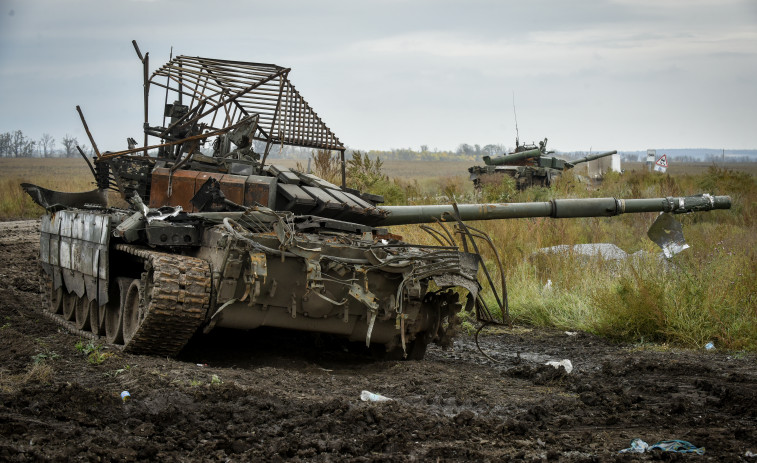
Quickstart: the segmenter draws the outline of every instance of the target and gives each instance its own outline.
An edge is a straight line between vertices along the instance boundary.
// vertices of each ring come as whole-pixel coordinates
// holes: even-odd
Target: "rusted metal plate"
[[[275,184],[276,179],[272,177],[250,176],[246,178],[244,200],[244,206],[253,206],[259,204],[267,207],[274,208]]]
[[[149,205],[156,208],[163,206],[181,206],[185,211],[190,212],[194,211],[193,207],[190,202],[196,191],[196,184],[199,171],[179,170],[170,175],[169,169],[165,168],[156,168],[153,172]]]
[[[151,183],[149,203],[149,207],[156,208],[166,204],[168,200],[168,188],[169,168],[155,168],[151,178]]]
[[[190,200],[209,178],[215,178],[220,183],[224,175],[219,173],[199,172],[198,173],[195,179],[195,185],[194,192],[190,198]],[[187,212],[199,212],[188,200],[186,208],[182,205]]]
[[[195,212],[190,200],[194,197],[197,188],[196,183],[199,172],[195,171],[180,170],[173,173],[170,179],[169,189],[170,195],[167,195],[166,202],[162,205],[175,206],[181,206],[186,212]]]
[[[227,199],[237,204],[244,205],[245,184],[246,178],[245,176],[226,174],[220,179],[221,190]]]

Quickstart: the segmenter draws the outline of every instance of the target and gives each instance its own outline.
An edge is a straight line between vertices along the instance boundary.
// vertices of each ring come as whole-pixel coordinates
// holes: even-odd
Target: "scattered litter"
[[[123,402],[125,402],[130,399],[130,393],[127,391],[122,391],[120,395],[121,398]]]
[[[669,213],[662,213],[662,211],[648,231],[648,237],[663,250],[665,257],[669,259],[678,253],[690,247],[685,241],[682,230],[682,224]]]
[[[557,369],[561,366],[565,369],[566,373],[570,374],[573,370],[573,366],[571,361],[567,359],[566,359],[559,361],[551,361],[546,363],[545,365],[553,366],[553,367]]]
[[[706,452],[704,447],[697,447],[689,442],[682,440],[664,440],[666,441],[661,441],[649,447],[650,450],[657,449],[665,451],[681,453],[694,453],[698,455],[702,455]]]
[[[753,457],[757,457],[757,453],[752,452],[751,450],[747,450],[744,455],[746,457],[752,458]]]
[[[619,451],[619,453],[642,453],[654,450],[659,450],[667,452],[686,453],[691,453],[699,455],[703,455],[705,452],[705,447],[697,447],[689,442],[682,440],[666,440],[658,442],[650,447],[645,441],[638,438],[636,438],[631,441],[631,447]]]
[[[578,332],[569,331],[565,331],[565,334],[569,336],[577,336],[578,334]]]
[[[619,451],[619,453],[643,453],[650,447],[647,443],[641,439],[636,438],[631,441],[631,446],[628,448]]]
[[[379,402],[391,401],[392,399],[381,395],[370,392],[364,389],[361,393],[360,397],[362,401]]]
[[[715,349],[714,343],[713,342],[709,342],[704,346],[706,350],[711,350]]]
[[[544,290],[551,290],[552,288],[552,283],[551,279],[548,279],[546,284],[544,286]]]
[[[208,365],[209,364],[205,364],[197,363],[196,366],[201,367],[207,367]]]

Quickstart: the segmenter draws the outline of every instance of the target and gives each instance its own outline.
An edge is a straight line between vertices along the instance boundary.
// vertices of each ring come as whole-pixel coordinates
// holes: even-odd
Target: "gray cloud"
[[[3,3],[5,14],[0,15],[0,107],[0,131],[19,129],[34,137],[46,131],[60,138],[67,132],[86,140],[73,107],[81,104],[99,144],[107,149],[123,148],[127,135],[139,138],[141,127],[141,68],[129,41],[137,39],[143,51],[149,51],[153,70],[167,60],[172,45],[174,53],[273,63],[294,68],[290,76],[299,90],[343,141],[357,148],[418,147],[421,143],[450,149],[461,143],[513,143],[512,97],[515,93],[521,137],[529,141],[549,136],[551,146],[561,150],[666,147],[757,148],[757,84],[757,9],[753,1],[530,1],[411,1],[353,2],[344,0],[263,2],[239,1],[210,3],[197,1],[10,0]]]

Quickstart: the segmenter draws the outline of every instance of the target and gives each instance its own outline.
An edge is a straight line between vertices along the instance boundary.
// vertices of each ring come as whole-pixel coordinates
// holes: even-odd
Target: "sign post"
[[[656,159],[656,150],[654,149],[648,149],[647,152],[647,158],[646,160],[647,170],[651,172]]]

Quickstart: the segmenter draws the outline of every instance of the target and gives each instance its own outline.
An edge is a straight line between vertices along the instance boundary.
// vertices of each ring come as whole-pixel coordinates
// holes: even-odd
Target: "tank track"
[[[124,345],[110,343],[109,346],[132,353],[167,356],[176,356],[205,321],[210,299],[211,285],[211,273],[208,263],[200,259],[186,256],[158,252],[132,245],[117,244],[115,250],[129,254],[142,260],[146,270],[141,277],[140,306],[140,324],[134,336]],[[51,282],[49,278],[43,278],[41,288],[44,295],[43,314],[73,334],[95,341],[106,341],[106,336],[83,330],[77,329],[73,321],[67,321],[60,315],[49,311]]]
[[[118,244],[115,249],[138,257],[144,261],[146,271],[142,278],[142,291],[150,294],[142,294],[140,311],[144,317],[132,339],[124,347],[124,351],[143,354],[174,356],[178,354],[205,320],[210,299],[211,283],[211,272],[207,262],[193,257],[162,253],[130,245]]]

